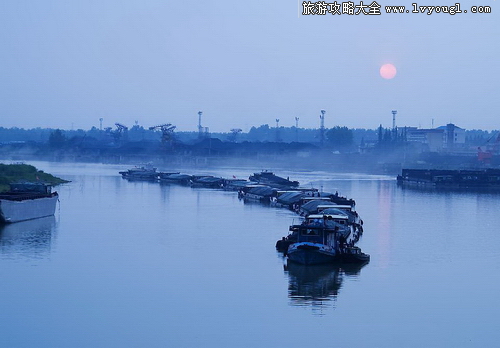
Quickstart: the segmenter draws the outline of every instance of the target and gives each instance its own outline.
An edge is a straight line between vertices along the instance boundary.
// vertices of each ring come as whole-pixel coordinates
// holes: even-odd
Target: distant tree
[[[336,127],[329,129],[326,133],[327,138],[329,143],[331,144],[334,149],[345,149],[349,147],[353,144],[353,131],[345,127],[336,126]]]
[[[258,127],[259,128],[253,127],[251,128],[248,134],[249,141],[250,140],[269,141],[273,140],[275,133],[273,132],[271,136],[271,130],[268,124],[265,124]]]
[[[385,129],[384,137],[383,141],[386,143],[390,143],[392,140],[391,131],[389,129]]]
[[[49,137],[49,146],[54,148],[58,148],[63,146],[65,144],[66,140],[66,138],[62,131],[59,129],[55,129],[57,130],[52,131]]]

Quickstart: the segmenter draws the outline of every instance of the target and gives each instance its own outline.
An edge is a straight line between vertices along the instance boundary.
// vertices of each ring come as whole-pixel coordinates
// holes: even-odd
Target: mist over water
[[[317,346],[392,347],[495,346],[500,337],[498,319],[500,282],[496,275],[500,267],[499,236],[497,229],[499,222],[500,195],[493,193],[441,192],[411,190],[398,187],[393,177],[359,174],[301,171],[277,171],[277,174],[326,191],[339,193],[356,200],[356,208],[364,222],[364,234],[358,246],[371,256],[370,263],[361,267],[332,265],[306,267],[287,263],[275,249],[275,241],[288,234],[288,226],[299,221],[298,216],[287,210],[239,200],[234,192],[124,180],[117,172],[127,166],[38,162],[33,164],[43,170],[73,182],[57,187],[61,200],[55,216],[0,227],[0,276],[2,280],[0,308],[2,345],[20,347],[99,347],[120,346],[195,347]],[[190,173],[245,178],[260,169],[220,168],[184,171]]]

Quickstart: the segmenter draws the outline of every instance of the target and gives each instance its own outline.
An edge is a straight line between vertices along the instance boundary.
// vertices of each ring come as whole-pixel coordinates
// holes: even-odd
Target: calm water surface
[[[287,264],[274,247],[276,240],[286,235],[289,225],[299,220],[291,211],[254,204],[246,204],[231,192],[123,180],[117,172],[128,167],[103,165],[64,164],[40,162],[33,165],[73,182],[57,188],[61,201],[55,216],[6,226],[0,229],[0,289],[1,347],[302,347],[311,345],[349,347],[498,347],[500,336],[500,281],[498,276],[500,265],[500,195],[484,193],[429,192],[399,188],[391,177],[319,172],[278,172],[304,184],[356,198],[357,209],[364,221],[365,233],[359,245],[371,256],[371,262],[363,267],[342,268],[334,266],[304,267]],[[186,172],[248,177],[252,170],[224,168],[219,170]]]

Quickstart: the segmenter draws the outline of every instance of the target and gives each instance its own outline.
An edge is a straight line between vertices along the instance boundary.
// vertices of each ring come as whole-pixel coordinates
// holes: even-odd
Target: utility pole
[[[397,133],[396,122],[396,118],[397,110],[392,110],[393,120],[392,130],[393,134],[393,141],[397,141]]]
[[[279,129],[279,123],[280,119],[277,118],[276,121],[276,142],[280,142]]]
[[[199,111],[198,114],[199,118],[198,129],[198,133],[199,131],[198,137],[201,139],[203,136],[203,128],[201,124],[202,112],[203,111]]]
[[[299,117],[295,117],[296,134],[296,142],[298,142],[298,125]]]
[[[103,117],[99,118],[100,124],[100,131],[102,131],[102,126],[103,118],[101,118]]]
[[[324,123],[325,115],[326,111],[325,110],[321,110],[320,121],[320,143],[322,147],[324,144],[325,130]]]

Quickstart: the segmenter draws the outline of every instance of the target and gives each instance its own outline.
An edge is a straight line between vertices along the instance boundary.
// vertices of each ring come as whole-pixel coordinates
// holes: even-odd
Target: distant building
[[[437,129],[442,129],[444,133],[443,140],[444,144],[444,148],[450,151],[457,147],[462,148],[465,144],[465,129],[458,127],[451,123],[450,123],[445,126],[438,127]]]
[[[408,142],[418,143],[422,145],[422,150],[433,152],[453,151],[454,149],[463,148],[465,144],[465,130],[450,123],[445,126],[441,126],[433,129],[419,129],[416,127],[406,127],[406,138]]]

